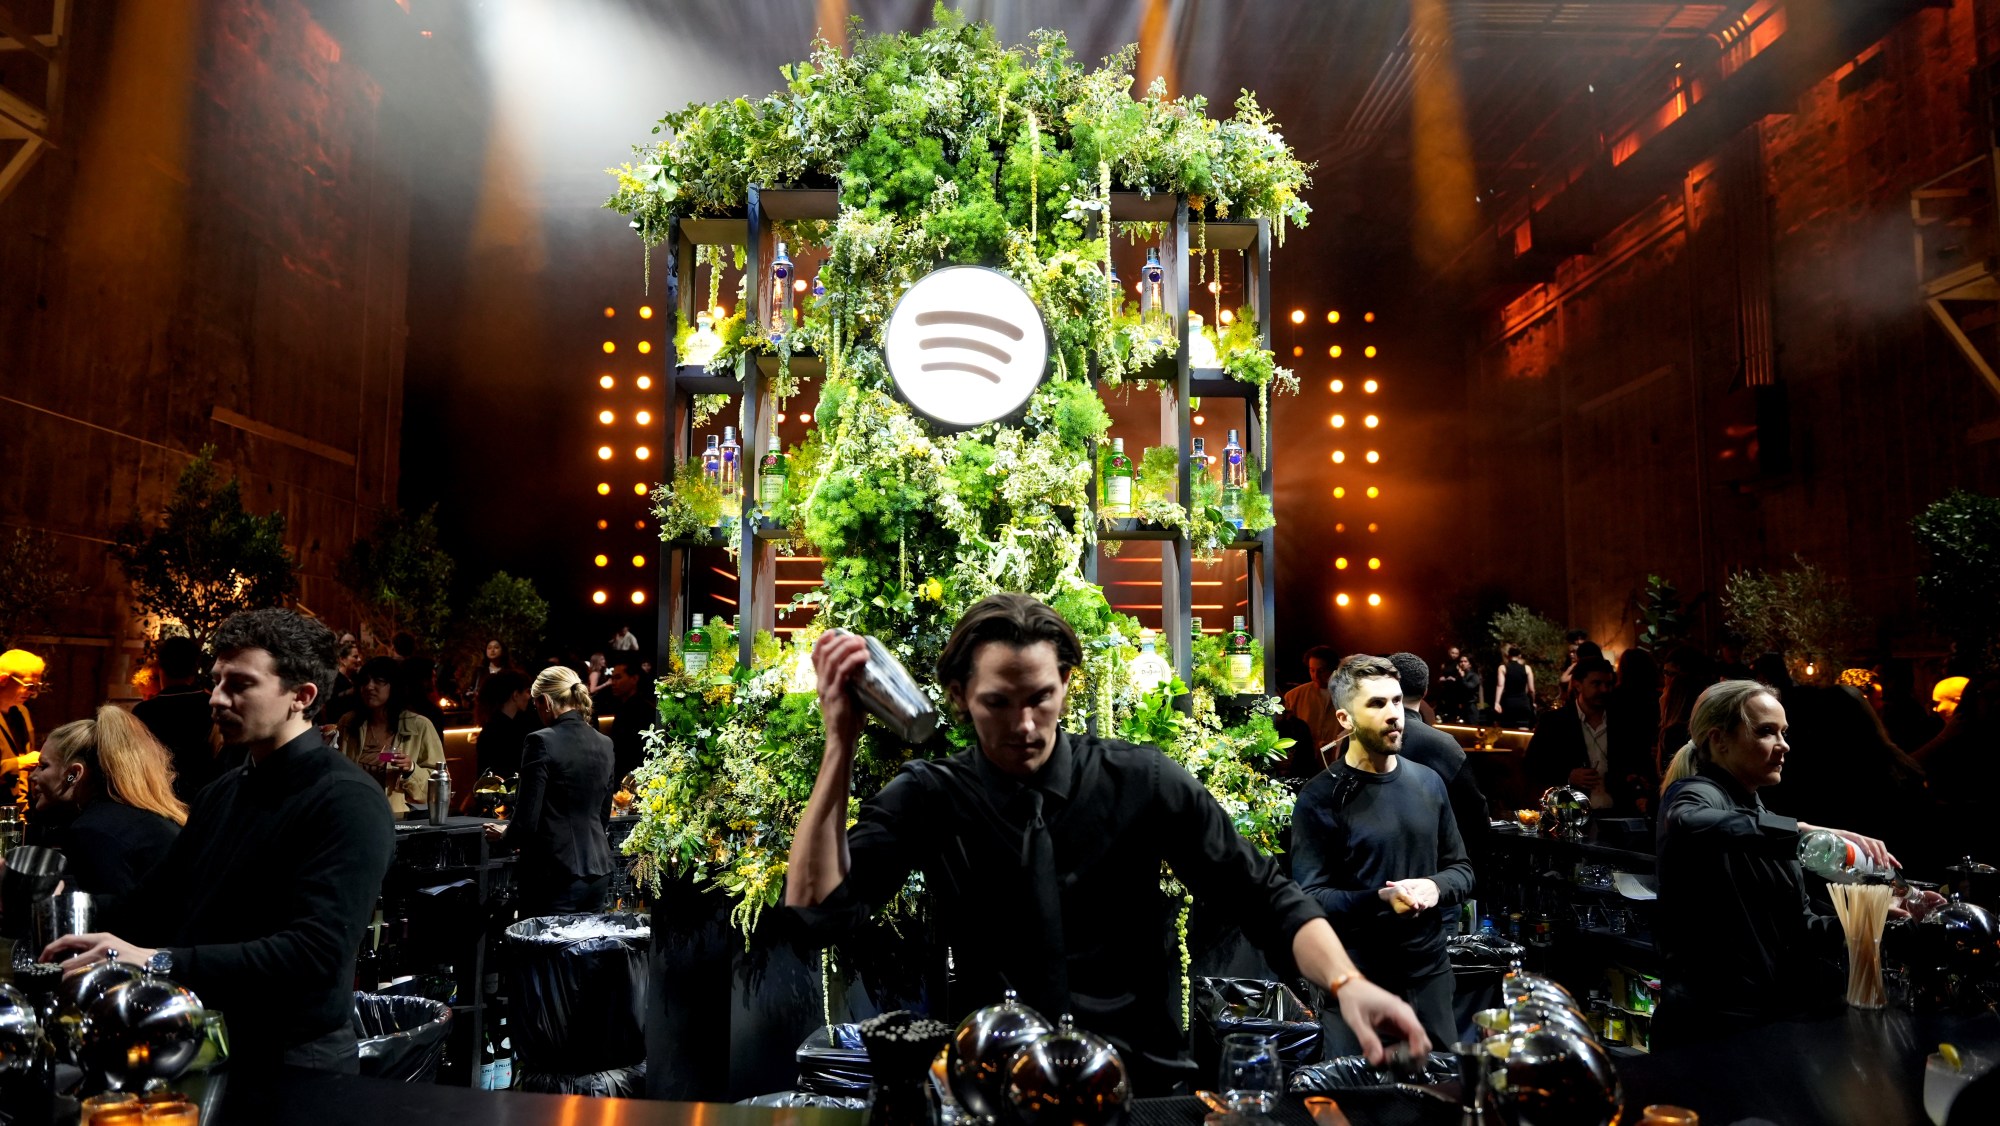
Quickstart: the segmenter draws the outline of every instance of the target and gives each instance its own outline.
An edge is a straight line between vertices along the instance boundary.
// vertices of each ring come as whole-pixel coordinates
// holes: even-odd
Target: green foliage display
[[[1795,682],[1831,685],[1855,651],[1861,619],[1843,582],[1795,556],[1796,567],[1775,573],[1744,571],[1728,577],[1720,598],[1727,626],[1744,638],[1748,654],[1780,653]]]
[[[111,554],[128,576],[135,605],[142,611],[179,624],[188,636],[204,647],[225,618],[241,610],[289,604],[296,590],[295,560],[284,541],[286,522],[281,512],[258,516],[245,509],[238,479],[222,480],[214,461],[215,447],[205,445],[184,469],[157,523],[149,526],[136,515],[115,533]]]
[[[1039,34],[1027,48],[1005,48],[989,28],[939,6],[931,29],[917,35],[854,35],[848,53],[819,41],[806,61],[782,69],[786,87],[769,97],[691,106],[664,117],[609,201],[650,245],[665,239],[676,216],[738,213],[751,186],[837,185],[837,220],[786,225],[775,237],[826,247],[823,297],[802,303],[796,327],[776,342],[740,317],[715,326],[724,343],[711,371],[746,355],[812,350],[826,363],[810,439],[791,453],[785,494],[765,516],[824,559],[822,586],[792,601],[814,612],[814,626],[783,645],[760,638],[748,669],[711,624],[711,665],[695,680],[678,661],[661,683],[663,728],[637,777],[640,824],[626,844],[648,879],[674,871],[705,877],[738,898],[736,922],[747,929],[781,893],[791,832],[810,790],[823,743],[806,651],[819,630],[834,625],[877,637],[925,681],[957,617],[993,592],[1022,591],[1048,601],[1076,630],[1086,649],[1064,722],[1116,731],[1155,706],[1140,699],[1126,671],[1139,625],[1114,611],[1082,566],[1097,545],[1091,448],[1102,446],[1111,421],[1096,387],[1159,372],[1176,342],[1114,293],[1106,275],[1115,224],[1112,187],[1189,195],[1191,214],[1304,223],[1306,171],[1252,96],[1245,94],[1228,120],[1210,119],[1202,98],[1168,99],[1158,87],[1134,98],[1129,49],[1094,70],[1078,64],[1059,35]],[[1011,422],[946,432],[918,416],[891,391],[880,336],[902,292],[941,263],[997,267],[1024,286],[1049,322],[1050,376]],[[1266,713],[1230,727],[1216,717],[1210,688],[1197,684],[1192,712],[1159,718],[1155,741],[1208,784],[1250,838],[1273,849],[1291,798],[1257,769],[1277,740]],[[1183,505],[1155,451],[1146,452],[1139,516],[1181,529],[1205,555],[1233,538],[1212,486]],[[664,539],[704,538],[731,518],[695,463],[653,494]],[[916,749],[871,724],[854,761],[854,793],[873,794]],[[1261,387],[1296,387],[1254,331],[1229,337],[1228,371]],[[1270,527],[1269,502],[1246,496],[1245,515]],[[796,382],[781,374],[772,393],[782,403]]]
[[[1638,646],[1661,652],[1670,644],[1685,637],[1692,620],[1691,610],[1683,604],[1676,587],[1659,575],[1649,574],[1646,578],[1646,587],[1639,597]]]
[[[1519,648],[1523,660],[1535,673],[1537,696],[1541,702],[1551,702],[1558,696],[1559,678],[1567,653],[1564,628],[1558,623],[1518,603],[1509,603],[1506,607],[1493,615],[1488,623],[1488,632],[1501,654],[1511,645]]]
[[[52,535],[18,528],[0,544],[0,650],[14,647],[24,635],[49,624],[49,616],[87,589],[72,579],[66,563],[60,558]]]
[[[1932,612],[1938,628],[1955,643],[1960,660],[1978,671],[2000,670],[2000,498],[1955,489],[1912,520],[1912,530],[1929,557],[1928,569],[1918,576],[1918,592]]]
[[[482,583],[465,609],[461,635],[477,648],[478,657],[483,658],[483,646],[488,639],[499,639],[520,660],[535,654],[542,640],[549,613],[549,605],[539,594],[531,580],[512,576],[504,571],[497,571]]]
[[[383,511],[371,536],[356,541],[337,567],[337,578],[356,598],[366,631],[384,644],[400,633],[407,633],[433,651],[442,644],[451,615],[450,586],[456,563],[442,550],[434,506],[414,515],[395,510]]]

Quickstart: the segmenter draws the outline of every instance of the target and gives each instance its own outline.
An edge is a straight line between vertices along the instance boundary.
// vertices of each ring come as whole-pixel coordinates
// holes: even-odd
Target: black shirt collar
[[[1699,776],[1714,782],[1724,790],[1735,804],[1741,807],[1759,810],[1763,808],[1759,796],[1742,785],[1743,784],[1725,769],[1712,762],[1701,767]]]
[[[326,746],[317,726],[310,726],[302,733],[273,751],[260,763],[252,756],[246,756],[244,761],[246,776],[276,778],[290,773],[316,750],[322,749]]]
[[[1022,779],[1002,771],[977,747],[971,748],[974,767],[982,783],[988,790],[997,806],[1003,806],[1025,787],[1032,786],[1046,794],[1068,802],[1074,786],[1074,758],[1068,732],[1059,730],[1049,759],[1030,777]]]

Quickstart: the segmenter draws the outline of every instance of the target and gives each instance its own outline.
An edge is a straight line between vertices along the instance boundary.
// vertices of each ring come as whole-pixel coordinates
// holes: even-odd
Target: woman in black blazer
[[[187,817],[187,807],[174,795],[171,756],[140,720],[116,706],[103,706],[93,718],[69,722],[50,733],[30,780],[34,803],[31,816],[32,842],[61,850],[67,862],[67,887],[93,896],[101,913],[131,891],[165,854]]]
[[[612,741],[591,724],[591,696],[572,669],[556,665],[539,673],[531,687],[532,700],[546,727],[527,736],[523,748],[518,789],[508,823],[487,825],[486,832],[502,846],[520,853],[516,874],[522,917],[603,910],[613,865],[608,839],[608,824],[614,787]]]

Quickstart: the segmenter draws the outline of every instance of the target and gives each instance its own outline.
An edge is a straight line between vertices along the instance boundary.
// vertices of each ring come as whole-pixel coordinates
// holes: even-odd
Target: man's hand
[[[488,822],[483,827],[483,833],[488,840],[498,840],[506,835],[508,825],[498,822]]]
[[[1439,898],[1439,889],[1433,880],[1420,878],[1387,882],[1377,893],[1379,898],[1388,903],[1399,913],[1424,910],[1436,906]]]
[[[1912,888],[1907,888],[1905,894],[1893,900],[1888,912],[1890,917],[1908,917],[1920,922],[1936,909],[1949,901],[1937,892]]]
[[[864,715],[849,690],[854,678],[868,660],[866,641],[860,636],[845,632],[821,634],[814,645],[812,659],[816,675],[819,704],[830,745],[836,745],[851,754],[857,743]]]
[[[1588,792],[1594,791],[1602,782],[1602,775],[1595,770],[1588,767],[1580,767],[1571,771],[1568,777],[1568,784]]]
[[[98,932],[61,937],[49,944],[41,953],[39,960],[45,962],[53,961],[65,954],[73,954],[61,962],[61,967],[65,972],[104,960],[114,960],[143,968],[157,951],[130,944],[109,933]]]
[[[1340,1015],[1356,1036],[1364,1056],[1371,1065],[1379,1065],[1388,1057],[1376,1030],[1383,1027],[1391,1027],[1402,1033],[1412,1053],[1420,1057],[1428,1053],[1431,1045],[1412,1008],[1400,998],[1364,979],[1356,978],[1341,987],[1337,994]]]

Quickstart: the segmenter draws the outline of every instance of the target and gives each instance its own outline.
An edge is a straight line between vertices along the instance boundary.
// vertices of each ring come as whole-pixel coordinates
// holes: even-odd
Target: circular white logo
[[[900,300],[885,332],[885,357],[895,386],[916,410],[940,424],[968,427],[1002,418],[1021,408],[1041,381],[1047,360],[1046,327],[1037,307],[1022,286],[1002,273],[982,267],[953,266],[937,270],[917,282]]]

